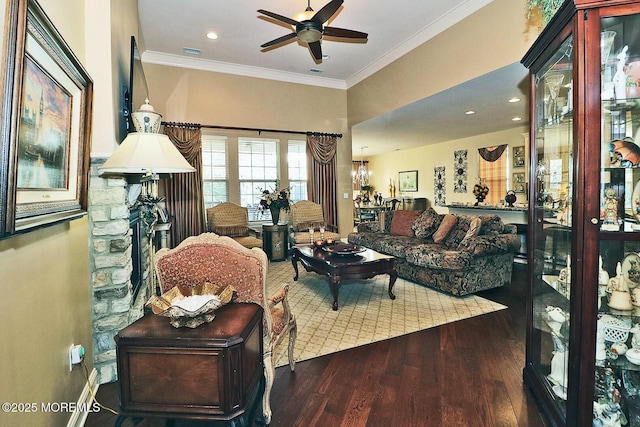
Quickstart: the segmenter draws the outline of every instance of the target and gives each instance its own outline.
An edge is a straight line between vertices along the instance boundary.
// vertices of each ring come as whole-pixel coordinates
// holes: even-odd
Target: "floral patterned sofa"
[[[362,223],[358,225],[357,231],[348,235],[348,243],[366,247],[382,253],[395,256],[398,276],[458,296],[466,295],[482,290],[503,286],[511,281],[514,254],[520,248],[520,241],[516,233],[516,225],[504,224],[498,215],[469,216],[446,214],[438,214],[432,207],[422,212],[398,210],[386,212],[379,222]]]

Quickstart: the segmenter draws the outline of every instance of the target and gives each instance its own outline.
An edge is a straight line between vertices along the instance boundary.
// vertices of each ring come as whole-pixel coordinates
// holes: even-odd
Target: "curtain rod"
[[[185,123],[166,122],[162,122],[162,125],[179,126],[193,127],[197,126],[201,128],[221,129],[225,130],[248,131],[255,131],[259,135],[263,132],[279,133],[294,134],[300,134],[318,136],[330,136],[340,138],[344,135],[340,133],[328,133],[305,131],[282,130],[276,129],[265,129],[242,127],[223,126],[217,125],[201,125]]]

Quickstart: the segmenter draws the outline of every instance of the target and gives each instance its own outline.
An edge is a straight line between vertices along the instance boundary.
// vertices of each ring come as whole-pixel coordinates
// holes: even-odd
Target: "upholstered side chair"
[[[262,240],[254,236],[250,235],[250,231],[248,221],[248,209],[231,202],[224,202],[207,209],[207,230],[219,235],[227,236],[232,238],[245,247],[250,248],[258,247],[262,248]]]
[[[288,284],[282,284],[274,295],[267,297],[266,283],[268,262],[265,252],[259,248],[247,249],[230,237],[217,235],[213,233],[204,233],[200,235],[189,237],[172,249],[165,248],[158,251],[155,257],[155,267],[159,283],[163,293],[175,287],[190,287],[206,282],[224,286],[231,285],[237,290],[232,303],[254,303],[263,307],[263,358],[265,382],[265,389],[263,397],[263,414],[265,423],[269,424],[271,419],[270,396],[274,378],[274,370],[272,355],[274,348],[281,343],[288,333],[288,359],[291,372],[296,368],[293,354],[297,331],[296,319],[290,308],[288,300]]]
[[[326,224],[324,217],[323,210],[321,205],[307,200],[301,200],[291,205],[289,214],[290,236],[289,240],[291,245],[310,244],[311,238],[309,231],[310,227],[314,229],[314,239],[320,238],[320,227],[325,227],[324,237],[333,239],[336,241],[340,240],[340,236],[335,225]]]

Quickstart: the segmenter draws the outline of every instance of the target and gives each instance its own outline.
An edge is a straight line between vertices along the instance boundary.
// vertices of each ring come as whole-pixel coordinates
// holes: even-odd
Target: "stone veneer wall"
[[[98,176],[98,169],[107,159],[92,158],[91,165],[88,205],[90,233],[90,265],[91,273],[93,348],[94,365],[98,373],[98,379],[101,384],[112,382],[117,379],[116,347],[114,337],[119,331],[144,315],[144,304],[148,299],[149,261],[149,247],[147,238],[141,238],[143,263],[142,284],[135,301],[132,301],[132,286],[130,278],[133,268],[132,257],[132,232],[129,225],[130,206],[128,202],[129,186],[125,178],[116,177],[104,178]]]

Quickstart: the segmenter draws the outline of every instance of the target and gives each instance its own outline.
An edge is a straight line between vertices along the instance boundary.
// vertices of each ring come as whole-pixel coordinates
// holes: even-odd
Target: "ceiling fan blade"
[[[366,33],[353,30],[339,28],[333,27],[324,27],[323,34],[330,37],[348,38],[359,39],[366,39],[369,35]]]
[[[320,41],[316,41],[308,44],[309,49],[317,63],[322,61],[322,52],[321,45]]]
[[[296,37],[296,33],[294,32],[281,37],[277,38],[266,43],[261,45],[261,48],[264,48],[272,46],[294,38]]]
[[[265,10],[259,9],[257,12],[261,13],[274,19],[280,21],[289,25],[296,26],[300,24],[298,21],[292,19],[285,16],[281,15],[271,12]]]
[[[332,0],[320,9],[311,19],[313,21],[319,22],[323,24],[329,20],[335,13],[340,7],[343,3],[344,0]]]

